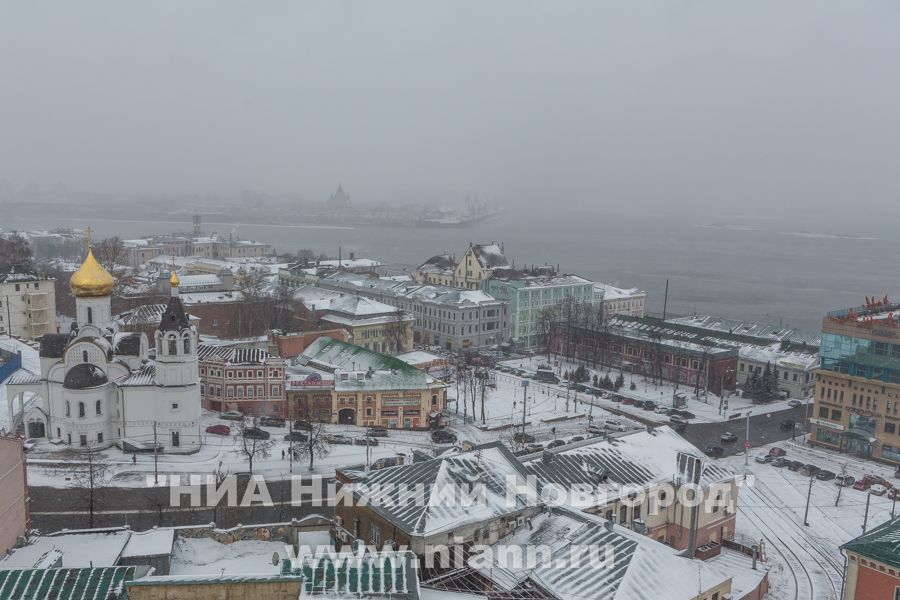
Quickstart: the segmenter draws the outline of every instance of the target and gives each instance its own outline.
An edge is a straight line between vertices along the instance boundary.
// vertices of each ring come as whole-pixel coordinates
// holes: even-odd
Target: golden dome
[[[73,274],[70,280],[70,289],[76,297],[86,298],[107,296],[111,294],[115,281],[111,274],[102,267],[93,256],[91,245],[89,246],[87,256],[80,268]]]
[[[180,281],[174,269],[171,272],[170,280],[169,278],[170,287],[177,287],[180,285]]]

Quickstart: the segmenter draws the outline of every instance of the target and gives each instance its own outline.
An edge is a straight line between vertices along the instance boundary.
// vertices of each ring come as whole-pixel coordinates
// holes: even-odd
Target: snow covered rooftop
[[[127,558],[153,556],[170,555],[173,547],[175,530],[172,528],[162,528],[132,533],[123,551],[121,556]]]
[[[594,290],[597,291],[602,292],[605,300],[618,300],[646,296],[646,292],[637,288],[621,288],[599,282],[594,284]]]
[[[304,286],[297,289],[294,295],[310,310],[314,307],[318,311],[328,311],[351,316],[370,316],[396,314],[398,309],[389,305],[367,298],[346,292],[341,292],[310,286]]]
[[[193,292],[180,294],[181,302],[187,306],[202,304],[210,304],[234,302],[239,302],[244,300],[244,296],[242,292],[238,291],[210,291],[208,292]]]
[[[217,357],[227,364],[240,364],[263,365],[271,356],[267,351],[257,348],[247,348],[205,344],[202,343],[198,345],[198,358],[202,361],[207,361]]]
[[[820,345],[820,335],[813,333],[803,333],[794,328],[741,320],[730,319],[708,315],[695,315],[685,317],[671,318],[666,321],[670,323],[705,329],[712,331],[754,337],[769,341],[788,341],[800,344],[807,344],[816,346]]]
[[[472,250],[479,262],[480,266],[484,269],[501,269],[510,267],[508,260],[500,246],[492,243],[493,244],[476,245],[472,246]]]
[[[131,532],[126,530],[101,533],[75,533],[47,536],[38,536],[30,538],[28,544],[15,550],[0,562],[0,569],[31,568],[38,563],[46,553],[56,550],[62,552],[62,567],[71,568],[98,567],[110,567],[115,565],[128,542]]]
[[[708,460],[700,451],[668,426],[661,426],[651,430],[640,431],[591,443],[587,441],[561,450],[547,450],[545,454],[525,458],[523,464],[528,471],[536,476],[542,485],[551,483],[566,487],[578,484],[590,485],[614,498],[626,486],[650,486],[672,480],[679,474],[676,459],[679,452],[702,459],[703,469],[700,481],[702,486],[733,479],[735,475],[728,469]],[[598,484],[598,473],[604,473],[608,479],[607,483]]]
[[[363,478],[354,481],[354,495],[360,498],[361,490],[372,492],[368,500],[372,509],[398,528],[411,535],[429,536],[447,532],[465,525],[490,521],[538,504],[539,498],[535,493],[525,494],[519,490],[534,490],[521,463],[501,443],[493,443],[453,456],[408,464],[373,471]],[[484,490],[470,502],[465,502],[455,490],[469,491],[474,484]],[[508,489],[509,482],[515,482],[517,492]]]

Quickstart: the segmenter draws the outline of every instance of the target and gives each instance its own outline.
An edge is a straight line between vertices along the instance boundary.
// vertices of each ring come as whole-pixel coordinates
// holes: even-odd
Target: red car
[[[782,448],[778,447],[772,447],[769,452],[769,456],[776,457],[782,457],[786,455],[786,451]]]
[[[879,476],[873,475],[865,475],[862,479],[858,480],[853,486],[853,489],[860,491],[868,490],[872,485],[879,484],[889,489],[893,487],[891,483]]]
[[[228,426],[221,424],[215,424],[217,425],[212,425],[206,428],[206,432],[212,434],[225,436],[230,435],[230,429]]]

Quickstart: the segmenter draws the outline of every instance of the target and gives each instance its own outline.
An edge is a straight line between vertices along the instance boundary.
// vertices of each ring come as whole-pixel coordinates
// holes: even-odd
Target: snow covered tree
[[[624,385],[625,382],[623,374],[620,372],[617,377],[615,381],[614,388],[617,391],[621,389]]]

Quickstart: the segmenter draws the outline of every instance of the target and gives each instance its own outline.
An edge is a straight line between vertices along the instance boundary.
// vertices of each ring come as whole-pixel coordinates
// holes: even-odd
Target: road
[[[807,423],[803,416],[803,406],[778,411],[768,412],[763,404],[751,408],[750,427],[750,453],[753,454],[756,447],[801,436]],[[709,444],[723,446],[727,455],[743,452],[746,435],[746,417],[717,423],[690,423],[681,435],[702,450]],[[737,435],[737,442],[722,443],[719,438],[727,430]],[[800,426],[793,430],[781,428],[782,420],[793,419]],[[812,403],[808,409],[811,415]]]

